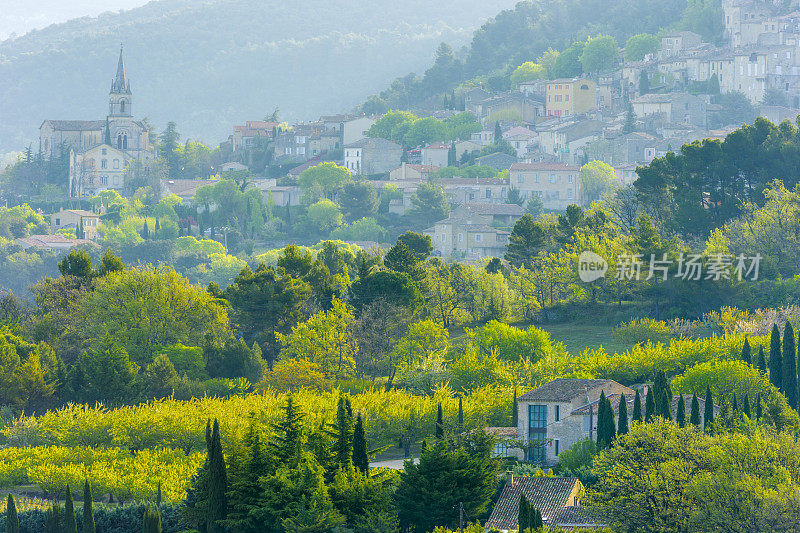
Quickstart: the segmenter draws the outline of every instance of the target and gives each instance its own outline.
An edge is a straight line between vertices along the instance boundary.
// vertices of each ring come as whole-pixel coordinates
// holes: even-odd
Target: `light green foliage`
[[[613,37],[606,35],[599,35],[595,37],[589,37],[583,49],[579,59],[584,72],[590,73],[594,73],[606,70],[616,65],[619,54],[619,48],[617,42]]]
[[[629,37],[625,44],[625,59],[630,62],[643,60],[646,54],[656,54],[661,41],[658,36],[650,34],[637,34]]]
[[[532,326],[526,329],[522,329],[492,320],[483,326],[474,330],[474,340],[484,353],[493,354],[505,361],[515,361],[526,358],[534,362],[542,358],[552,347],[548,333]]]
[[[176,248],[183,251],[199,252],[207,255],[218,254],[226,254],[226,250],[223,244],[217,241],[210,239],[198,239],[192,236],[177,237],[176,244]]]
[[[467,178],[484,179],[496,177],[498,174],[497,170],[492,167],[477,165],[467,165],[469,166],[457,167],[450,166],[439,169],[434,175],[436,179],[459,177]]]
[[[685,9],[683,15],[678,24],[678,28],[693,31],[701,35],[705,42],[717,43],[723,38],[724,24],[724,16],[722,5],[712,0],[689,0]]]
[[[612,334],[621,341],[633,344],[643,343],[648,341],[654,343],[667,343],[672,339],[677,336],[675,331],[665,322],[647,318],[635,318],[630,321],[620,324],[614,327]]]
[[[335,193],[346,183],[352,179],[350,172],[347,168],[332,162],[324,162],[303,171],[298,177],[298,184],[303,191],[303,199],[305,203],[312,204],[323,198],[332,198]]]
[[[476,118],[470,113],[460,113],[441,121],[431,117],[419,118],[410,113],[402,111],[392,111],[379,119],[368,131],[368,136],[385,138],[407,147],[413,147],[434,142],[469,138],[470,134],[479,131],[481,127]]]
[[[511,73],[510,78],[512,85],[517,86],[523,82],[546,78],[547,74],[545,67],[538,63],[529,61],[520,65]]]
[[[361,241],[384,242],[386,237],[386,231],[377,222],[373,217],[365,217],[348,224],[346,223],[331,231],[331,238],[340,240]]]
[[[581,167],[580,177],[583,195],[585,203],[589,204],[600,199],[602,195],[609,192],[613,189],[616,179],[614,168],[607,164],[601,161],[591,161]]]
[[[395,364],[410,366],[446,349],[449,345],[449,332],[439,324],[431,320],[424,320],[411,325],[406,334],[395,346],[391,357]]]
[[[0,237],[10,239],[25,237],[34,234],[49,234],[49,222],[45,220],[43,216],[34,211],[27,203],[9,208],[7,207],[0,207]]]
[[[312,224],[323,231],[334,229],[340,226],[343,221],[343,216],[337,204],[326,198],[324,198],[309,206],[307,212],[307,216]]]

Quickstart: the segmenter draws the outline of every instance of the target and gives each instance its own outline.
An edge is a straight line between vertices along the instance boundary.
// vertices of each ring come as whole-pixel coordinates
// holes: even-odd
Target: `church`
[[[92,196],[105,189],[121,189],[124,185],[124,170],[133,163],[141,161],[146,172],[146,163],[155,157],[154,147],[150,145],[148,127],[143,122],[134,120],[132,113],[132,94],[129,81],[126,77],[123,58],[123,52],[121,48],[115,77],[112,82],[109,97],[109,112],[105,120],[45,120],[40,127],[40,151],[46,158],[69,151],[69,195],[73,197]]]

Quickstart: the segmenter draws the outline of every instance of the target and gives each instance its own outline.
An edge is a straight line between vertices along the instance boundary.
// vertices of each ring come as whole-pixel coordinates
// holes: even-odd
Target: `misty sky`
[[[57,23],[84,16],[94,16],[107,11],[116,11],[120,9],[129,9],[146,4],[149,0],[0,0],[0,40],[7,39],[13,32],[20,36],[33,29],[43,28],[53,23]]]

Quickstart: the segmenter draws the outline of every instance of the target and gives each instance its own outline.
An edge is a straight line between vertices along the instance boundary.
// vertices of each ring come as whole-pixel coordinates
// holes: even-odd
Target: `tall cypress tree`
[[[459,431],[463,433],[464,425],[463,397],[459,395],[458,400],[458,421]],[[512,425],[516,427],[516,422]]]
[[[617,435],[616,430],[616,425],[614,417],[614,411],[610,399],[606,398],[606,428],[605,433],[607,437],[607,445],[610,446],[616,438]]]
[[[739,408],[737,400],[736,392],[734,390],[732,400],[732,409],[733,413],[732,414],[738,413],[739,412]]]
[[[142,533],[162,533],[162,528],[160,510],[159,510],[148,505],[144,512],[142,524]],[[219,531],[223,531],[221,528]]]
[[[751,418],[752,417],[751,412],[751,408],[749,400],[748,394],[745,394],[743,399],[743,403],[742,412],[744,414],[749,418]]]
[[[82,533],[96,533],[95,521],[93,511],[93,496],[89,482],[86,480],[84,485],[83,502],[83,514]]]
[[[498,121],[495,122],[494,133],[494,143],[499,143],[502,139],[502,130]]]
[[[521,532],[525,530],[529,526],[530,520],[529,515],[529,511],[530,511],[528,502],[524,492],[521,492],[520,497],[518,509],[518,530]]]
[[[8,493],[7,504],[5,516],[5,533],[20,533],[20,529],[18,513],[16,508],[15,501],[12,494]]]
[[[77,533],[77,527],[74,509],[74,503],[70,487],[68,484],[66,490],[65,512],[64,517],[64,527],[63,529],[64,533]]]
[[[797,370],[797,353],[794,334],[791,324],[787,322],[784,332],[784,337],[782,359],[783,368],[782,377],[782,390],[790,407],[798,411],[798,393]]]
[[[714,421],[714,410],[713,397],[711,392],[710,385],[708,384],[706,393],[704,415],[703,428],[706,432]]]
[[[781,389],[783,385],[782,370],[781,345],[780,334],[777,324],[774,324],[770,336],[770,345],[769,376],[770,382],[779,389]]]
[[[619,403],[618,408],[618,415],[617,434],[622,435],[627,434],[629,431],[628,419],[627,402],[625,395],[621,394]]]
[[[437,411],[437,415],[435,427],[435,435],[437,440],[442,440],[444,437],[444,430],[443,413],[441,403],[438,403]]]
[[[361,414],[359,413],[356,420],[353,437],[353,465],[365,474],[369,471],[369,461],[366,443],[364,423]]]
[[[751,347],[748,339],[746,336],[743,346],[741,354],[741,360],[747,363],[752,365],[752,358]]]
[[[606,420],[607,416],[606,409],[606,397],[604,391],[601,391],[601,395],[597,405],[598,405],[597,416],[597,430],[596,441],[598,448],[604,448],[609,442],[608,436],[606,432],[607,430],[607,424]]]
[[[762,374],[766,374],[767,366],[763,348],[763,345],[759,346],[758,361],[757,366],[758,364],[758,369]]]
[[[54,503],[51,507],[47,509],[45,519],[45,533],[62,533],[62,508],[58,503]]]
[[[693,394],[691,405],[690,423],[697,427],[701,426],[700,425],[700,418],[699,401],[696,395],[697,394]]]
[[[635,394],[633,410],[632,417],[632,421],[636,422],[641,423],[643,419],[642,414],[642,407],[640,394],[638,388]]]
[[[224,527],[219,521],[227,519],[227,477],[224,457],[220,437],[218,420],[216,418],[213,425],[211,452],[209,458],[209,477],[207,505],[207,533],[224,533]]]
[[[685,415],[685,401],[683,395],[684,394],[680,394],[677,406],[676,417],[676,421],[679,427],[681,428],[685,427],[686,418]]]
[[[648,387],[646,395],[645,404],[645,415],[644,422],[651,422],[655,413],[655,402],[653,396],[653,392],[652,387]]]
[[[672,396],[665,393],[660,395],[660,402],[658,415],[667,420],[672,420],[671,405],[672,401]]]
[[[539,531],[544,527],[542,515],[540,509],[532,509],[531,515],[532,515],[530,523],[530,528],[535,531]]]
[[[760,396],[760,392],[757,396],[756,401],[756,407],[755,409],[756,419],[761,419],[763,414],[762,409],[761,394]]]
[[[513,392],[512,418],[512,427],[518,427],[518,407],[517,390],[515,385]]]
[[[347,405],[347,400],[344,396],[340,396],[338,404],[336,422],[334,427],[335,449],[335,461],[343,468],[347,468],[351,462],[353,453],[352,447],[353,421],[351,411]]]

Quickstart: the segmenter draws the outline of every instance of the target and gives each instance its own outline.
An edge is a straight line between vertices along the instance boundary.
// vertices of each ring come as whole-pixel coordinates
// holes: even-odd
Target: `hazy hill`
[[[260,118],[279,105],[283,120],[305,120],[348,109],[381,88],[400,73],[429,67],[437,44],[443,40],[458,46],[469,41],[473,30],[501,10],[514,4],[513,0],[408,0],[398,1],[308,0],[299,3],[274,0],[159,0],[133,10],[77,19],[0,43],[0,152],[18,148],[36,138],[38,126],[44,118],[89,119],[105,117],[107,97],[120,43],[125,43],[126,66],[134,95],[133,107],[136,117],[149,117],[159,129],[168,119],[177,121],[184,136],[215,142],[224,139],[234,122]]]

